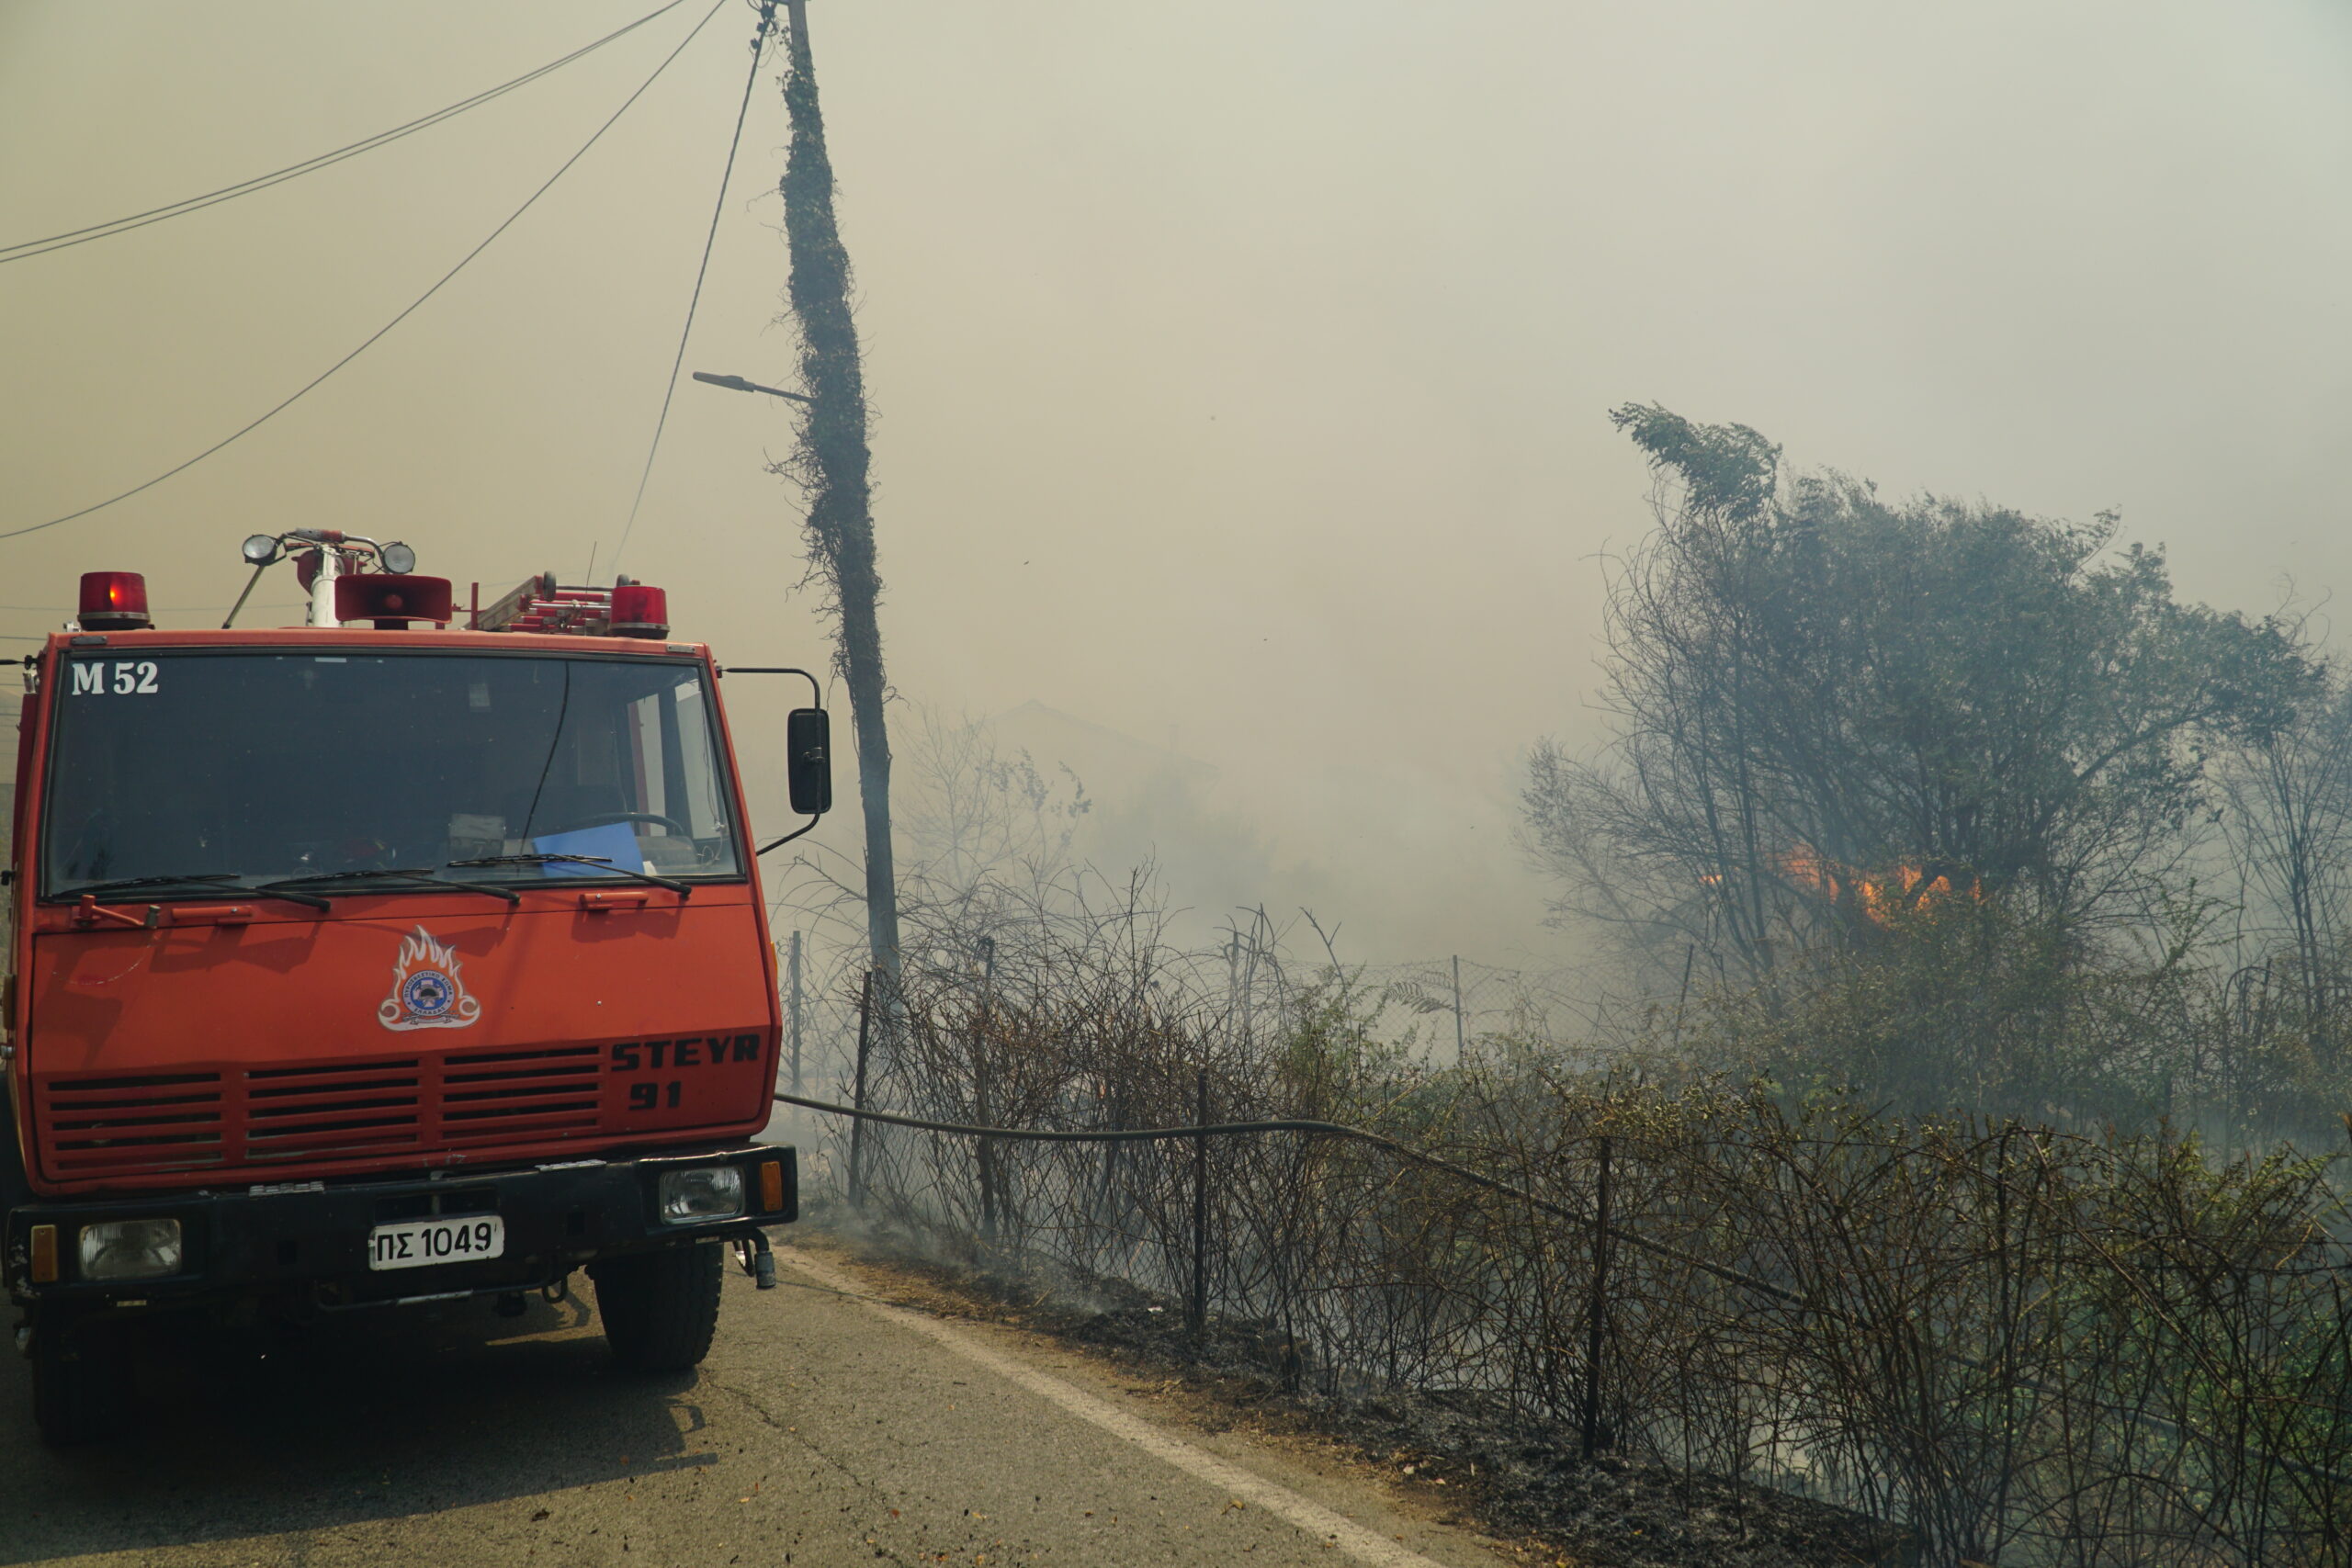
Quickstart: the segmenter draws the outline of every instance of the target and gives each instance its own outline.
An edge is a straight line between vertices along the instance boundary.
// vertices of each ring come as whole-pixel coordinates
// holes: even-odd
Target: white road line
[[[983,1345],[944,1321],[875,1299],[860,1281],[787,1246],[775,1247],[779,1260],[900,1326],[922,1335],[1091,1424],[1233,1496],[1270,1512],[1373,1568],[1446,1568],[1436,1562],[1266,1479],[1216,1457],[1066,1382]]]

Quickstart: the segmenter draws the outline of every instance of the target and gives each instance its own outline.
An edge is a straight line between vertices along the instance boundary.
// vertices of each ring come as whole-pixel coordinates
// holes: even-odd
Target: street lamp
[[[733,390],[763,393],[812,405],[815,400],[808,395],[752,382],[739,376],[720,375],[698,371],[690,374],[695,380]]]

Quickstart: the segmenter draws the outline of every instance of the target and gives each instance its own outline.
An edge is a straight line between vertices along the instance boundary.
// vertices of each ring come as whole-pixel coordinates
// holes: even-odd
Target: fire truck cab
[[[764,1286],[773,1280],[763,1227],[797,1217],[795,1151],[752,1141],[768,1122],[780,1036],[775,960],[715,663],[704,644],[672,638],[662,591],[633,583],[579,589],[536,577],[490,605],[456,610],[448,581],[417,576],[407,547],[315,529],[248,540],[254,576],[290,553],[311,596],[311,625],[278,629],[155,630],[135,573],[86,574],[78,620],[26,660],[0,1011],[7,1113],[0,1133],[0,1281],[17,1308],[42,1435],[59,1444],[102,1437],[125,1409],[124,1333],[143,1314],[302,1318],[476,1296],[519,1314],[530,1291],[558,1296],[584,1269],[616,1360],[651,1372],[692,1367],[710,1345],[728,1244]],[[793,809],[812,818],[831,805],[823,711],[794,711],[786,744]]]

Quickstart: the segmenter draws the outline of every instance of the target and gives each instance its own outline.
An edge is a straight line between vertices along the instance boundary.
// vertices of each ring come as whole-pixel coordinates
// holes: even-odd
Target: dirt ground
[[[1581,1462],[1577,1433],[1559,1424],[1533,1421],[1473,1397],[1394,1391],[1352,1401],[1286,1393],[1280,1344],[1247,1326],[1214,1321],[1197,1353],[1183,1327],[1182,1305],[1115,1285],[1089,1284],[1087,1301],[1040,1283],[932,1259],[887,1235],[854,1235],[813,1222],[797,1228],[794,1240],[887,1277],[897,1298],[949,1315],[1004,1323],[1091,1349],[1153,1384],[1171,1413],[1209,1432],[1239,1427],[1313,1451],[1320,1461],[1380,1470],[1397,1495],[1419,1501],[1439,1522],[1473,1524],[1526,1562],[1555,1568],[1900,1568],[1915,1558],[1907,1531],[1855,1512],[1720,1477],[1614,1455]]]

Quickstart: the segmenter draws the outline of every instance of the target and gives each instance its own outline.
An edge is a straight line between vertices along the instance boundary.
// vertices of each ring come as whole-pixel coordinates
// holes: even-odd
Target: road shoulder
[[[813,1279],[854,1285],[876,1303],[947,1324],[990,1354],[1013,1359],[1169,1436],[1217,1461],[1247,1472],[1318,1508],[1354,1521],[1370,1534],[1436,1562],[1488,1568],[1502,1564],[1575,1568],[1577,1560],[1532,1537],[1511,1541],[1482,1529],[1464,1509],[1464,1486],[1427,1472],[1408,1457],[1375,1458],[1357,1445],[1318,1431],[1300,1411],[1252,1397],[1250,1391],[1173,1367],[1123,1357],[1053,1331],[1049,1315],[979,1287],[956,1269],[928,1267],[885,1253],[818,1225],[801,1225],[781,1251],[787,1268],[805,1258]]]

